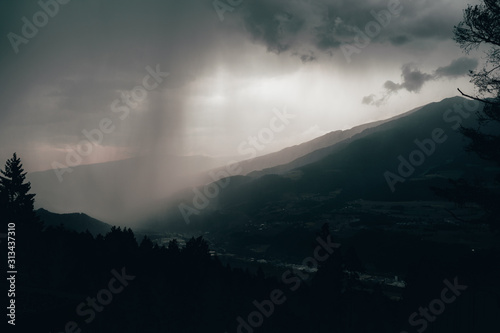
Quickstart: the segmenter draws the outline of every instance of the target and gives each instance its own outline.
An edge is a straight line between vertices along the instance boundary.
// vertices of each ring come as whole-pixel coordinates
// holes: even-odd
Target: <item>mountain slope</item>
[[[370,134],[355,138],[332,154],[317,162],[295,169],[295,180],[289,180],[288,185],[300,191],[305,191],[326,193],[341,189],[343,198],[350,199],[359,198],[393,200],[415,200],[427,198],[433,194],[427,189],[432,185],[445,185],[448,177],[473,179],[485,175],[492,166],[479,159],[475,154],[464,152],[466,141],[456,126],[460,118],[464,126],[473,126],[474,120],[473,112],[463,112],[463,117],[459,118],[460,114],[452,110],[463,105],[465,99],[458,97],[430,104],[409,115],[382,125]],[[287,168],[292,169],[293,165]]]
[[[316,145],[317,149],[312,150],[308,153],[301,156],[287,163],[274,165],[275,166],[254,171],[248,174],[249,176],[256,177],[271,174],[282,174],[320,160],[340,150],[350,143],[373,133],[383,131],[398,125],[397,120],[407,116],[421,109],[421,107],[419,107],[389,119],[359,126],[347,131],[340,131],[344,135],[339,135],[337,140],[322,140],[324,146]],[[317,138],[320,139],[330,135],[330,133],[320,138]],[[331,144],[326,144],[328,142]]]
[[[293,207],[308,201],[313,206],[323,209],[340,205],[344,202],[357,199],[392,201],[415,200],[437,200],[430,188],[432,186],[444,187],[448,185],[448,178],[489,179],[496,167],[481,160],[475,154],[464,151],[466,141],[458,129],[459,122],[466,126],[473,126],[475,122],[474,112],[464,111],[464,98],[456,97],[427,105],[412,113],[370,129],[352,138],[323,149],[333,151],[321,159],[307,165],[307,159],[315,160],[317,151],[302,157],[305,164],[297,168],[296,161],[280,167],[285,171],[278,174],[268,174],[255,179],[248,176],[240,176],[218,181],[214,186],[219,186],[220,194],[208,200],[209,206],[201,210],[201,214],[219,211],[242,212],[242,224],[272,207],[289,206]],[[179,210],[168,215],[170,219],[181,221]],[[189,203],[194,198],[192,192],[190,197],[186,195],[180,202]],[[305,208],[304,214],[311,216],[311,211]],[[313,201],[305,199],[315,197]],[[199,188],[201,194],[205,189]]]
[[[368,133],[367,131],[375,129],[381,125],[417,111],[419,107],[402,114],[383,120],[368,123],[357,126],[347,130],[341,130],[333,131],[312,140],[300,144],[285,148],[279,151],[250,159],[239,162],[238,165],[241,169],[240,175],[249,175],[256,177],[272,173],[279,173],[284,171],[280,166],[289,165],[294,168],[316,161],[324,157],[333,152],[332,147],[337,144],[351,139],[362,133]],[[206,178],[206,182],[212,181],[212,179]],[[222,169],[215,169],[214,173]]]
[[[464,152],[465,141],[460,132],[453,128],[457,120],[457,114],[448,112],[458,105],[463,105],[464,98],[457,97],[430,104],[411,114],[384,124],[350,140],[335,146],[335,151],[319,161],[296,168],[294,163],[280,167],[284,170],[283,177],[264,177],[256,180],[255,184],[272,181],[279,182],[282,188],[288,190],[326,193],[337,190],[342,190],[342,196],[346,198],[363,198],[392,200],[415,199],[432,195],[428,190],[429,185],[446,183],[446,175],[453,175],[470,179],[483,174],[489,165],[480,160],[475,154]],[[415,141],[428,144],[427,155]],[[463,124],[473,125],[473,117],[463,118]],[[401,170],[407,168],[409,172],[397,172],[401,164],[405,165]],[[434,136],[440,142],[429,143]],[[304,161],[318,152],[303,157]],[[418,162],[412,165],[409,161]]]

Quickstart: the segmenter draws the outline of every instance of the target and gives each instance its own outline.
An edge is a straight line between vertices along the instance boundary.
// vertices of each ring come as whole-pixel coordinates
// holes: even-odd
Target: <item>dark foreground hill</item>
[[[51,226],[54,227],[62,226],[67,229],[78,232],[85,232],[88,230],[91,234],[95,236],[99,234],[104,235],[111,230],[111,225],[108,224],[93,218],[85,214],[81,213],[58,214],[50,212],[44,209],[38,209],[36,212],[40,219],[44,222],[44,226],[47,227]]]

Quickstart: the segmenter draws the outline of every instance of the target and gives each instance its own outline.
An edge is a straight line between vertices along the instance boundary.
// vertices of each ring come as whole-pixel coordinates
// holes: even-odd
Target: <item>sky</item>
[[[422,105],[458,95],[457,87],[470,92],[473,88],[466,74],[481,65],[480,53],[465,54],[453,40],[453,27],[461,21],[463,11],[471,1],[453,0],[223,0],[144,0],[52,0],[30,1],[11,0],[4,2],[0,17],[0,28],[3,38],[0,44],[0,161],[6,161],[16,150],[28,172],[61,167],[103,162],[147,155],[169,155],[242,156],[241,145],[255,137],[259,146],[258,154],[264,154],[309,140],[334,130],[345,129],[364,123],[388,118]]]

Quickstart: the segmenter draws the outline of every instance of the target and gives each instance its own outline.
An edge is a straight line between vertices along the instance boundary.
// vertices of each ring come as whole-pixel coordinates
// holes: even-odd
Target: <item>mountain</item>
[[[277,172],[276,168],[266,172],[267,176],[261,177],[244,185],[236,190],[247,198],[238,200],[238,196],[230,195],[225,196],[223,190],[220,201],[227,200],[225,204],[248,200],[249,193],[254,193],[260,202],[281,197],[286,193],[320,193],[341,192],[339,197],[348,200],[361,198],[365,199],[398,201],[403,200],[422,200],[433,196],[429,186],[445,186],[448,178],[457,178],[461,177],[472,179],[484,176],[493,171],[494,166],[484,162],[473,153],[469,153],[464,150],[466,142],[463,136],[458,130],[459,124],[470,126],[475,125],[473,112],[467,112],[463,107],[465,99],[457,97],[433,103],[403,117],[390,121],[331,146],[301,157],[303,166],[297,167],[297,160],[278,168],[282,172]],[[317,161],[317,154],[329,154]],[[464,117],[454,110],[461,107]],[[303,164],[310,159],[313,163]],[[267,193],[262,191],[268,187]]]
[[[278,163],[278,159],[274,159],[274,163],[267,163],[267,167],[255,168],[247,174],[255,178],[265,175],[270,174],[281,174],[306,165],[318,161],[327,156],[334,153],[351,142],[376,132],[385,130],[397,124],[396,120],[409,115],[415,112],[421,108],[421,107],[410,110],[404,113],[388,119],[361,125],[345,131],[335,131],[298,146],[291,147],[275,154],[285,154],[289,148],[294,153],[287,156],[290,156],[289,161],[282,163]]]
[[[85,214],[81,213],[58,214],[50,212],[44,209],[37,209],[36,213],[44,223],[44,227],[57,227],[61,225],[65,227],[66,229],[78,232],[85,232],[87,229],[92,235],[96,236],[98,234],[104,235],[111,230],[111,225],[108,224],[93,218]]]
[[[448,178],[465,178],[471,180],[491,179],[492,175],[498,168],[478,158],[476,154],[465,151],[466,140],[458,130],[460,125],[471,126],[476,125],[474,112],[464,98],[454,97],[430,104],[374,127],[368,128],[352,137],[305,155],[287,164],[245,176],[237,176],[221,180],[208,186],[199,188],[197,192],[189,191],[178,197],[176,203],[165,217],[165,221],[176,221],[180,224],[184,223],[178,205],[183,203],[194,209],[190,215],[196,220],[204,220],[203,215],[219,212],[232,212],[228,218],[234,224],[252,220],[259,216],[264,220],[271,209],[277,211],[281,207],[302,208],[305,216],[314,217],[350,201],[359,199],[391,202],[423,200],[439,200],[430,189],[431,186],[444,187],[448,186]],[[216,196],[205,195],[208,187],[219,189]]]
[[[347,130],[341,130],[333,131],[314,139],[300,144],[285,148],[279,151],[239,162],[238,165],[241,169],[240,175],[245,175],[249,174],[254,177],[261,176],[265,174],[274,173],[285,170],[279,166],[288,165],[294,168],[316,161],[326,156],[332,152],[332,148],[338,143],[351,139],[362,133],[368,133],[368,129],[376,129],[381,125],[417,111],[420,108],[416,108],[402,114],[387,119],[360,125]],[[214,180],[206,178],[207,183]],[[223,169],[215,169],[214,173]]]
[[[225,160],[201,156],[191,156],[187,157],[168,155],[163,156],[146,156],[111,162],[71,167],[63,176],[60,182],[54,170],[30,173],[27,178],[31,183],[33,193],[36,193],[35,204],[37,208],[43,208],[57,213],[84,212],[99,219],[119,224],[132,219],[136,211],[146,204],[159,198],[164,198],[178,190],[187,186],[194,186],[202,183],[197,177],[201,174],[206,174],[207,171],[223,164]]]

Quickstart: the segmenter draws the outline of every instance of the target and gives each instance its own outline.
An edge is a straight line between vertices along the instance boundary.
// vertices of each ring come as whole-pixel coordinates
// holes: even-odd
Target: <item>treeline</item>
[[[287,284],[275,277],[265,277],[261,270],[254,274],[244,270],[222,265],[218,258],[211,256],[207,242],[200,237],[190,239],[183,248],[174,240],[166,246],[159,246],[146,237],[138,244],[131,229],[113,228],[107,235],[94,237],[89,233],[79,233],[51,227],[30,236],[31,245],[29,254],[19,247],[19,270],[16,300],[18,308],[17,325],[24,328],[53,332],[77,332],[79,328],[84,332],[239,332],[251,332],[320,332],[328,330],[359,326],[359,332],[366,332],[367,321],[354,322],[344,315],[348,312],[362,314],[365,310],[371,325],[387,326],[384,321],[393,316],[391,303],[384,295],[353,291],[354,279],[343,272],[341,249],[323,263],[315,277],[297,287],[296,283]],[[280,289],[282,303],[269,308],[270,292]],[[255,315],[249,320],[249,314],[259,310],[254,301],[262,305],[260,315]],[[121,275],[126,285],[120,283],[116,275]],[[353,303],[351,298],[355,293],[357,301]],[[343,304],[349,299],[350,307]]]
[[[284,278],[278,277],[266,277],[260,269],[257,274],[223,265],[216,256],[211,256],[207,242],[202,238],[191,238],[183,248],[174,240],[166,246],[159,246],[146,237],[138,244],[131,229],[113,228],[107,235],[94,237],[89,233],[78,233],[59,228],[49,228],[29,234],[29,248],[18,247],[18,276],[16,296],[17,311],[16,329],[56,332],[134,332],[386,332],[416,331],[424,327],[424,316],[418,315],[412,319],[421,321],[411,327],[408,321],[411,314],[419,311],[419,307],[428,307],[432,299],[439,299],[446,279],[452,282],[456,276],[459,284],[467,286],[466,290],[432,322],[427,319],[426,332],[473,332],[480,324],[476,307],[495,299],[488,288],[495,285],[494,276],[498,276],[498,267],[491,267],[492,272],[485,272],[485,260],[499,259],[498,255],[473,256],[448,263],[433,262],[432,258],[425,258],[407,275],[408,285],[403,294],[403,300],[390,300],[391,294],[382,286],[368,286],[360,282],[358,273],[353,271],[351,254],[344,254],[341,247],[319,265],[317,273],[304,278],[305,272],[296,271]],[[478,300],[479,286],[487,295]],[[494,314],[494,302],[489,305]],[[328,237],[323,228],[322,238]]]

